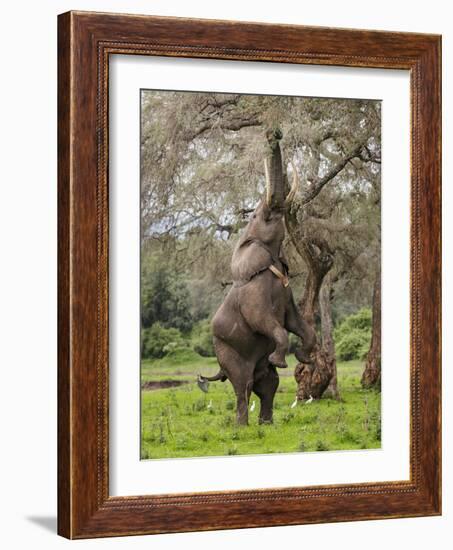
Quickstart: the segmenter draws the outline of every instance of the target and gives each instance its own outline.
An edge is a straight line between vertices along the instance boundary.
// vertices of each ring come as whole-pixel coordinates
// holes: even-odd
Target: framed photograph
[[[67,539],[436,515],[441,514],[440,226],[441,186],[441,38],[435,35],[79,12],[59,15],[58,140],[59,269],[58,428],[58,532]]]

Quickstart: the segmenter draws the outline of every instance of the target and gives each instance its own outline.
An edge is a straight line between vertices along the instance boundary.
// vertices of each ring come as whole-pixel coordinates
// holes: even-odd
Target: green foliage
[[[370,308],[361,308],[358,312],[348,316],[344,318],[340,324],[337,329],[339,335],[344,332],[347,332],[352,329],[367,330],[371,330],[372,324],[372,312]]]
[[[167,354],[176,352],[176,350],[183,348],[188,345],[183,339],[180,331],[175,328],[164,328],[159,322],[155,322],[150,328],[142,329],[142,358],[159,358],[163,357]]]
[[[363,359],[368,351],[370,343],[371,334],[365,331],[361,331],[355,328],[352,332],[343,336],[338,342],[336,348],[337,358],[344,361],[347,361],[355,359]]]
[[[144,262],[142,269],[142,284],[141,295],[142,313],[142,325],[147,328],[158,322],[165,328],[175,328],[185,332],[189,331],[192,327],[193,321],[190,309],[191,304],[190,293],[186,281],[169,269],[159,266],[151,256],[148,262]]]
[[[364,308],[355,313],[344,318],[335,330],[334,334],[337,359],[343,361],[347,361],[355,359],[363,359],[368,351],[370,345],[372,330],[372,313],[370,308]]]
[[[175,346],[175,348],[170,350],[166,353],[164,358],[164,362],[170,362],[174,365],[180,365],[184,366],[192,362],[196,362],[200,360],[200,356],[195,352],[187,346],[189,346],[189,342],[186,340],[182,340],[178,346]]]
[[[206,320],[197,323],[192,330],[192,335],[191,339],[192,345],[193,350],[201,356],[204,357],[211,357],[215,356],[215,352],[213,342],[213,336],[210,321]]]
[[[174,389],[142,390],[142,427],[141,458],[165,458],[259,454],[277,452],[313,452],[380,447],[380,393],[374,390],[363,390],[359,384],[364,365],[358,361],[338,363],[338,379],[342,400],[320,399],[291,409],[295,392],[295,382],[291,373],[296,361],[289,357],[289,369],[280,378],[280,385],[275,398],[274,421],[272,425],[258,425],[259,402],[256,396],[252,396],[257,406],[249,414],[249,426],[238,428],[235,423],[236,398],[231,383],[210,383],[208,394],[202,394],[196,383],[196,375],[200,373],[210,376],[219,369],[215,359],[200,357],[188,348],[182,352],[168,355],[161,359],[151,361],[147,360],[142,363],[142,381],[155,380],[178,380],[186,382]],[[183,364],[173,359],[187,354],[188,361]]]

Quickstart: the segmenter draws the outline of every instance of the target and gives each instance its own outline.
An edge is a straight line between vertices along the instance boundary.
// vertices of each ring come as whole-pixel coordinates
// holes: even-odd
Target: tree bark
[[[300,313],[305,320],[315,331],[315,314],[317,309],[319,294],[323,280],[333,265],[333,254],[324,240],[303,238],[295,244],[298,251],[304,259],[308,268],[308,274],[304,293],[299,305]],[[319,399],[327,388],[331,380],[333,373],[332,357],[327,353],[317,340],[310,356],[310,363],[301,362],[296,366],[294,375],[298,386],[296,394],[298,400],[304,400],[310,398]]]
[[[378,270],[374,284],[373,297],[372,328],[372,337],[369,351],[367,355],[365,368],[362,376],[361,383],[364,388],[375,388],[380,389],[381,385],[381,273],[379,268]]]
[[[322,348],[329,358],[332,375],[329,385],[325,391],[324,396],[336,399],[340,399],[337,381],[337,372],[335,346],[333,335],[334,326],[333,328],[331,302],[332,282],[332,278],[329,273],[325,278],[320,290],[319,297],[319,305],[321,320],[321,336]]]

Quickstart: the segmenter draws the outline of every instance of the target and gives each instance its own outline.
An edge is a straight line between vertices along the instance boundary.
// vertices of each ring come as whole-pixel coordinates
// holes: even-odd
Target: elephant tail
[[[200,389],[206,393],[208,392],[209,381],[210,382],[219,381],[219,380],[223,382],[227,379],[227,377],[222,369],[220,369],[218,373],[215,375],[210,377],[206,377],[199,374],[198,375],[197,379],[197,383]]]
[[[199,378],[212,382],[215,381],[219,381],[219,380],[223,382],[224,381],[228,378],[227,377],[222,369],[220,369],[218,373],[215,375],[211,377],[207,377],[199,375]]]

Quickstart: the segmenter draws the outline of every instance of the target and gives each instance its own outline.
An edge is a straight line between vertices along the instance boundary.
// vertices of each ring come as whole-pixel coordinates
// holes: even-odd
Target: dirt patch
[[[185,384],[187,384],[190,382],[186,380],[179,380],[165,379],[163,380],[154,381],[150,381],[144,382],[141,386],[142,390],[149,390],[147,391],[169,388],[174,387],[178,387]]]

